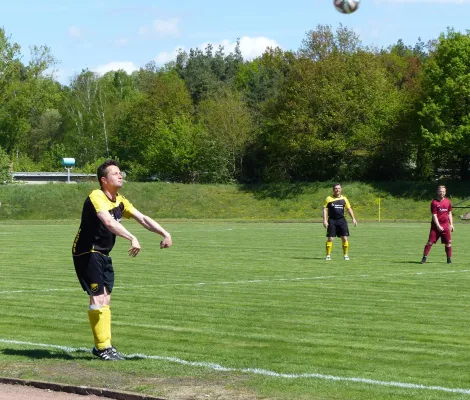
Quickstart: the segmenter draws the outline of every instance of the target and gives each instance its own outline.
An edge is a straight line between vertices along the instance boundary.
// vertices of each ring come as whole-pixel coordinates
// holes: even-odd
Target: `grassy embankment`
[[[239,186],[235,185],[193,185],[161,183],[136,183],[128,182],[121,191],[139,210],[158,219],[191,219],[230,220],[320,221],[324,198],[331,193],[331,183],[287,184]],[[425,221],[429,219],[429,204],[435,192],[435,183],[363,183],[356,182],[343,184],[343,192],[349,199],[359,221],[375,221],[379,219],[379,209],[378,200],[380,197],[381,221]],[[96,185],[94,183],[65,185],[60,184],[30,185],[20,184],[0,187],[0,220],[52,220],[79,219],[83,200]],[[470,192],[464,183],[458,182],[448,184],[448,192],[454,204],[466,198]],[[453,215],[459,215],[469,210],[456,210]]]

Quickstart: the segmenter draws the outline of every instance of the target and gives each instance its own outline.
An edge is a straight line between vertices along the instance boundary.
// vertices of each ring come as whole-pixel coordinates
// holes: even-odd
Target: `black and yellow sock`
[[[108,325],[106,314],[106,310],[104,313],[102,308],[97,309],[88,309],[88,315],[90,324],[93,334],[94,338],[95,346],[98,350],[102,350],[111,346],[110,339],[110,324]],[[108,314],[109,312],[109,305],[108,307]]]
[[[343,242],[342,246],[343,250],[343,254],[344,256],[348,255],[349,243],[348,241],[344,242]]]
[[[333,242],[329,241],[327,241],[326,244],[326,252],[327,256],[331,255],[333,244]]]

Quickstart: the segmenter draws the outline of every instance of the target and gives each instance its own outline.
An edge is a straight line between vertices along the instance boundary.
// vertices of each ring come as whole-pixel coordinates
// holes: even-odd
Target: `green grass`
[[[158,250],[159,239],[131,221],[125,225],[139,237],[143,249],[136,259],[127,258],[127,242],[119,238],[112,254],[116,271],[116,285],[112,301],[114,345],[125,354],[141,353],[150,356],[173,357],[190,362],[213,363],[235,370],[216,371],[207,366],[186,365],[165,359],[135,359],[118,363],[104,363],[83,352],[68,353],[42,344],[92,348],[92,337],[87,319],[87,297],[80,289],[74,273],[70,253],[78,222],[70,221],[57,222],[0,223],[0,302],[0,375],[126,390],[171,398],[178,391],[185,390],[188,399],[202,391],[211,399],[259,398],[282,399],[463,399],[470,395],[423,388],[410,388],[342,380],[324,379],[326,375],[344,378],[361,378],[384,382],[397,382],[435,387],[470,389],[470,299],[466,252],[470,226],[459,222],[454,233],[454,264],[446,265],[443,246],[438,244],[433,248],[426,265],[419,264],[429,228],[429,223],[364,223],[351,230],[350,250],[351,262],[342,261],[340,241],[335,242],[332,262],[324,261],[324,230],[320,224],[292,223],[194,222],[167,222],[162,224],[173,234],[174,246],[167,250]],[[258,375],[241,369],[257,369],[287,374],[322,374],[316,378],[292,378]],[[7,343],[6,339],[33,343],[28,345]]]
[[[331,182],[302,184],[238,185],[194,185],[171,183],[138,183],[128,182],[122,190],[122,194],[128,197],[137,208],[158,219],[197,219],[257,221],[261,220],[280,221],[320,221],[325,198],[332,193]],[[359,221],[378,221],[379,213],[377,199],[381,198],[381,221],[430,221],[430,202],[436,191],[435,183],[398,182],[373,183],[350,182],[343,184],[343,192],[349,199]],[[0,220],[69,220],[79,217],[84,199],[97,185],[92,182],[72,185],[58,184],[36,185],[0,185]],[[468,186],[463,182],[450,182],[448,192],[454,204],[469,197]],[[455,215],[459,215],[470,210],[455,209]],[[468,201],[462,205],[470,206]]]

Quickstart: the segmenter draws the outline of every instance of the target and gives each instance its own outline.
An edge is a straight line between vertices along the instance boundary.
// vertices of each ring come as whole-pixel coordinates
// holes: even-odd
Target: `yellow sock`
[[[106,312],[103,312],[103,308],[99,309],[89,309],[88,312],[89,321],[90,323],[94,338],[95,346],[98,350],[102,350],[111,346],[110,339],[108,336],[110,332],[105,316]],[[109,306],[108,309],[109,312]]]
[[[348,255],[349,242],[347,240],[345,243],[344,241],[342,246],[343,250],[343,253],[345,256]]]
[[[107,342],[109,342],[109,345],[111,345],[111,315],[110,306],[108,305],[102,307],[102,316],[104,319],[105,331]]]
[[[329,241],[327,241],[326,244],[326,253],[327,255],[331,255],[333,244],[333,242]]]

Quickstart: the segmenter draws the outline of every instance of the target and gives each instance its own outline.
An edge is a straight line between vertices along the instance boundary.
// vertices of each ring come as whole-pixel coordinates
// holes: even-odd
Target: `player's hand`
[[[141,248],[137,238],[134,237],[131,241],[131,246],[128,251],[129,256],[134,257],[139,253]]]
[[[323,222],[323,224],[324,228],[328,228],[328,223],[325,219]]]
[[[172,244],[172,241],[171,236],[167,236],[169,237],[165,237],[160,243],[160,247],[161,249],[165,248],[169,248]]]
[[[450,231],[453,232],[454,230],[454,226],[452,225],[450,225]]]
[[[353,219],[353,225],[356,227],[358,223],[356,219]]]
[[[442,231],[443,233],[444,229],[443,227],[439,225],[438,228],[441,233]]]

